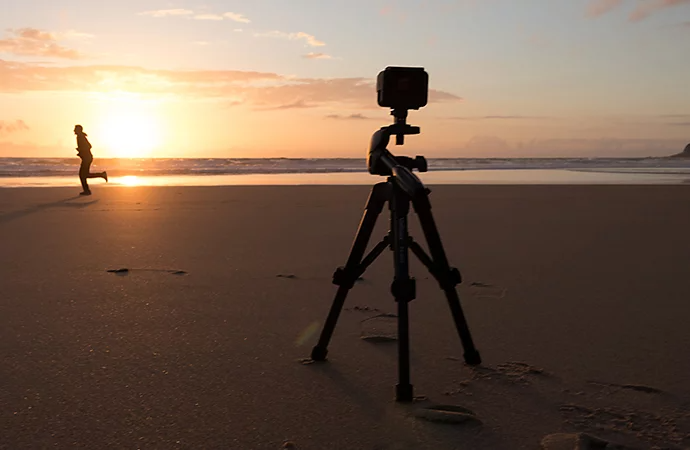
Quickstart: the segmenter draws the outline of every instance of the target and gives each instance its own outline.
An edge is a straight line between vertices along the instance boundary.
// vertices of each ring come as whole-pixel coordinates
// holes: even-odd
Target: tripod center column
[[[409,277],[407,216],[410,208],[410,200],[406,193],[398,186],[394,176],[389,179],[393,187],[390,203],[392,244],[394,256],[394,280],[391,287],[391,291],[398,305],[398,330],[399,382],[396,388],[396,400],[402,402],[409,402],[413,400],[413,387],[410,382],[409,335],[409,318],[408,303],[415,298],[415,280]]]

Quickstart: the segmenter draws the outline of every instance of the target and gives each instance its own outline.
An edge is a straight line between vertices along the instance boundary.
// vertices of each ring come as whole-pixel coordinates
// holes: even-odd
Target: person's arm
[[[82,151],[85,151],[85,153],[89,153],[88,152],[92,147],[88,140],[85,136],[78,136],[77,141],[78,146],[77,150],[80,155]]]

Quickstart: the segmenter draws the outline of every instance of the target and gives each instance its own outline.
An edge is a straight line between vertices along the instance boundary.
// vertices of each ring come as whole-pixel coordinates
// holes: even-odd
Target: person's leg
[[[106,171],[95,173],[91,173],[90,170],[86,176],[86,178],[103,178],[107,183],[108,179],[107,173]],[[92,161],[91,159],[91,162],[88,164],[90,165]]]
[[[83,158],[81,164],[79,174],[81,182],[83,188],[83,192],[90,192],[90,189],[86,180],[91,177],[89,171],[92,160],[89,158]]]

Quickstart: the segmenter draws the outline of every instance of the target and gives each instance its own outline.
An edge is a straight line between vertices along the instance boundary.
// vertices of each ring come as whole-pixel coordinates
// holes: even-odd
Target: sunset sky
[[[680,152],[690,140],[690,0],[243,0],[122,0],[111,2],[76,0],[23,0],[3,3],[0,18],[0,156],[75,157],[74,124],[83,124],[96,157],[364,157],[372,132],[390,122],[389,110],[376,106],[375,78],[388,65],[424,66],[430,76],[430,101],[427,107],[410,113],[409,122],[422,127],[422,135],[409,137],[405,146],[392,149],[396,153],[421,153],[429,157],[654,156]]]

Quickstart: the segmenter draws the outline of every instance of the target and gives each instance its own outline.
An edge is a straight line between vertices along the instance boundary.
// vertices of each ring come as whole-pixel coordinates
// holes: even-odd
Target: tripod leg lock
[[[360,274],[353,270],[346,267],[338,267],[333,276],[333,284],[350,289],[353,287]]]
[[[438,280],[440,285],[443,290],[454,289],[457,285],[462,283],[462,276],[457,268],[450,268],[450,270],[440,276]]]
[[[391,291],[396,301],[400,301],[409,302],[416,298],[416,280],[413,278],[409,278],[405,279],[394,280],[391,286]]]

